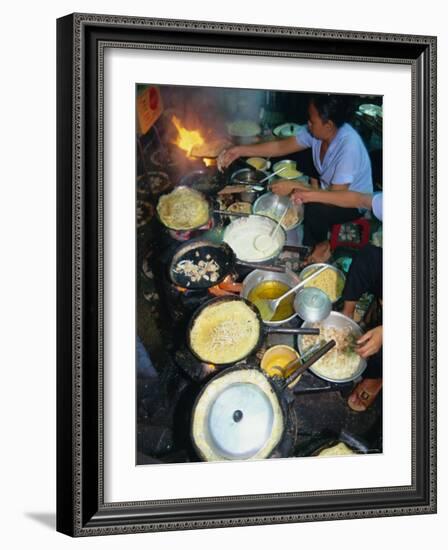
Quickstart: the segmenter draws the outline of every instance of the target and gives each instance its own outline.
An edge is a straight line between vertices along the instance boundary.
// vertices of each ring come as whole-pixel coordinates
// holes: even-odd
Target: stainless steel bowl
[[[239,184],[243,185],[247,184],[255,185],[269,175],[267,171],[259,170],[252,168],[243,168],[236,171],[231,175],[230,182],[232,184]]]
[[[355,335],[359,337],[363,334],[362,330],[354,320],[338,312],[332,311],[329,316],[319,324],[324,327],[344,328],[348,326],[350,327]],[[330,382],[337,383],[346,383],[354,381],[362,375],[367,366],[367,361],[359,356],[358,368],[351,377],[343,379],[336,379],[327,377],[316,371],[313,365],[308,369],[314,374],[319,377]],[[306,353],[302,344],[303,335],[298,335],[297,344],[300,355]],[[305,322],[302,326],[307,329],[312,326],[312,322]]]
[[[283,283],[290,288],[299,283],[299,279],[297,275],[292,272],[286,273],[279,273],[261,270],[254,270],[246,276],[243,282],[240,296],[247,299],[253,288],[265,281],[278,281]],[[291,316],[283,320],[277,321],[262,321],[269,326],[278,326],[287,323],[296,317],[295,311]]]
[[[233,237],[240,232],[245,233],[248,223],[262,223],[264,226],[264,233],[272,232],[277,225],[273,220],[265,216],[255,215],[248,216],[250,217],[239,218],[231,222],[225,229],[223,235],[223,240],[232,247]],[[276,237],[280,236],[278,248],[271,254],[262,258],[256,259],[240,257],[235,249],[234,251],[238,259],[242,261],[246,261],[252,263],[267,264],[278,256],[281,252],[286,241],[286,233],[282,227],[280,227],[276,235]]]
[[[268,216],[276,221],[280,220],[286,208],[294,210],[298,216],[298,221],[293,225],[285,227],[282,222],[282,226],[287,231],[295,229],[302,223],[304,215],[304,209],[302,204],[298,205],[294,204],[287,196],[282,196],[269,192],[260,196],[253,204],[252,211],[255,214],[259,214]]]
[[[297,176],[287,176],[283,175],[284,173],[285,172],[281,172],[276,176],[275,177],[279,179],[292,180],[297,180],[304,176],[303,175],[297,168],[297,164],[296,161],[291,160],[287,159],[287,160],[278,161],[278,162],[274,164],[272,169],[274,173],[275,172],[279,170],[279,169],[285,166],[292,169],[296,170],[301,173]]]
[[[277,162],[273,165],[273,171],[276,171],[281,168],[281,167],[286,165],[287,166],[296,169],[296,165],[297,165],[296,161],[288,159],[284,159],[286,160],[281,160]]]
[[[329,265],[329,269],[337,273],[341,278],[345,285],[345,274],[341,270],[330,264],[322,263],[315,263],[309,265],[302,270],[299,275],[301,281],[309,276],[313,271],[326,265]],[[334,304],[341,298],[342,292],[332,303]],[[310,286],[313,286],[313,281],[310,281]]]

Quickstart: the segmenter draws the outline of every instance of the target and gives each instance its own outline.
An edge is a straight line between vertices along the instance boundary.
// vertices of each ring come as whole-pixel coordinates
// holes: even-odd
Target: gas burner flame
[[[173,143],[186,152],[187,158],[198,161],[201,159],[192,156],[191,152],[195,146],[199,146],[203,145],[205,141],[200,131],[198,130],[189,130],[183,126],[180,120],[174,114],[171,119],[178,132],[178,134]],[[202,161],[206,167],[216,165],[216,160],[211,158],[202,158]]]
[[[178,135],[174,141],[177,146],[186,152],[187,156],[191,158],[191,152],[193,147],[202,145],[205,142],[201,134],[198,130],[189,130],[182,126],[181,122],[174,114],[171,119],[177,130],[178,131]]]

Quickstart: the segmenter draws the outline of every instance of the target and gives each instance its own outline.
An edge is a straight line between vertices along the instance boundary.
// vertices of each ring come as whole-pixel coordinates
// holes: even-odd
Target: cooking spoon
[[[276,234],[279,228],[289,209],[287,206],[277,224],[270,234],[265,234],[257,235],[254,241],[254,247],[261,252],[264,252],[271,248]]]
[[[285,381],[283,387],[287,387],[293,382],[310,367],[315,363],[321,358],[336,345],[336,341],[332,339],[326,343],[316,351],[314,355],[315,348],[308,353],[307,354],[307,358],[304,363],[289,376]],[[301,361],[301,358],[296,358],[284,367],[285,371],[286,372],[294,366]]]
[[[264,190],[264,186],[260,185],[264,183],[287,168],[287,166],[285,166],[270,175],[267,176],[260,181],[256,184],[250,184],[250,189],[254,191],[262,191]],[[247,185],[249,184],[244,184]]]
[[[285,166],[274,172],[270,175],[269,175],[261,180],[262,181],[258,182],[258,185],[260,185],[265,182],[267,181],[284,170],[287,169],[287,166]]]
[[[289,371],[298,364],[302,363],[300,367],[287,377],[282,384],[282,388],[289,386],[302,374],[336,345],[336,341],[332,339],[323,344],[321,342],[315,345],[306,352],[303,356],[295,358],[283,367],[279,366],[274,366],[270,367],[270,371],[276,370],[278,373],[273,374],[273,376],[281,376]]]
[[[258,299],[253,302],[260,312],[261,316],[264,321],[270,321],[274,316],[279,303],[283,300],[288,296],[292,294],[302,287],[308,282],[315,277],[320,274],[330,266],[327,264],[290,289],[285,293],[279,297],[273,300],[262,299]]]

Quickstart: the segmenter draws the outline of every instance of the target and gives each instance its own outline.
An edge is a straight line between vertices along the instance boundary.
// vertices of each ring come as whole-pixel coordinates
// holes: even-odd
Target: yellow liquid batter
[[[259,300],[265,299],[269,300],[278,298],[290,289],[290,287],[284,283],[279,281],[272,280],[268,281],[263,281],[251,290],[248,296],[248,300],[253,303]],[[294,303],[294,295],[290,295],[285,300],[281,301],[271,321],[280,321],[289,318],[294,312],[293,301]]]
[[[261,362],[261,367],[270,377],[275,375],[283,377],[287,377],[299,367],[298,363],[286,371],[285,368],[289,363],[297,358],[298,354],[291,348],[279,345],[269,349],[265,354]]]

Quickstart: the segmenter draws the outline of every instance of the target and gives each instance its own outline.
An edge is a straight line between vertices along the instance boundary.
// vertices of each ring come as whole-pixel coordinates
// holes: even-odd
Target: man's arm
[[[249,157],[254,156],[273,157],[284,156],[293,153],[301,151],[308,147],[298,143],[296,137],[293,136],[289,138],[251,145],[244,145],[232,147],[222,152],[218,158],[218,166],[224,168],[230,164],[236,159],[240,157]]]
[[[372,194],[361,193],[344,189],[333,191],[333,187],[339,188],[344,186],[338,185],[336,186],[331,186],[331,191],[319,190],[312,190],[296,189],[293,195],[293,199],[306,203],[313,202],[332,205],[347,208],[365,208],[370,210],[372,207]]]

